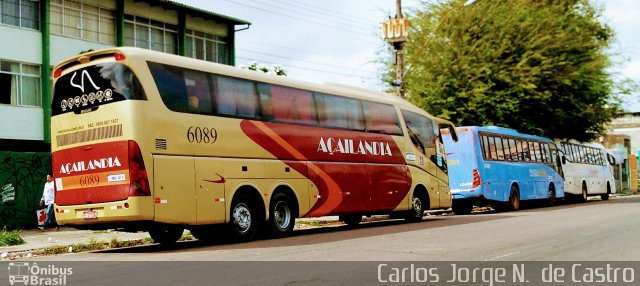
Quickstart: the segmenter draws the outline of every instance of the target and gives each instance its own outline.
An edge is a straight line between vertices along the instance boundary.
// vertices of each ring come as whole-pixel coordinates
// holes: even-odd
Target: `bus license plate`
[[[93,211],[84,211],[83,214],[83,219],[97,219],[97,212]]]

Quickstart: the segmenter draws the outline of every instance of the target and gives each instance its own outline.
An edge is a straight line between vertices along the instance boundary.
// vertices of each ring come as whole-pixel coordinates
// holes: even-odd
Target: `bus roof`
[[[521,133],[514,129],[497,126],[463,126],[459,127],[456,127],[456,131],[459,133],[467,131],[471,131],[476,133],[481,132],[485,132],[495,134],[500,134],[514,136],[523,138],[534,139],[543,141],[554,142],[550,139],[545,137],[540,136]]]
[[[319,84],[248,70],[232,66],[216,63],[134,47],[116,47],[85,53],[74,57],[61,62],[55,66],[54,71],[62,68],[62,73],[75,66],[82,67],[90,65],[92,59],[102,59],[106,55],[118,53],[124,55],[126,59],[133,58],[141,58],[146,61],[150,61],[188,68],[232,77],[236,77],[273,84],[303,89],[323,93],[327,93],[337,95],[389,104],[396,105],[403,109],[417,113],[428,117],[439,124],[445,124],[454,125],[445,119],[438,118],[419,108],[399,97],[390,94],[342,84]]]

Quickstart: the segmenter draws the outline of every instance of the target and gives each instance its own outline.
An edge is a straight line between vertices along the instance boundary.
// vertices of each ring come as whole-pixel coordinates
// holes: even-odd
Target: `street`
[[[424,221],[417,223],[405,223],[400,220],[393,220],[365,223],[354,230],[342,225],[317,229],[295,231],[290,238],[266,239],[240,244],[214,244],[197,241],[181,242],[169,247],[157,245],[39,258],[45,261],[57,260],[66,261],[263,261],[480,261],[545,261],[562,260],[591,261],[614,260],[638,260],[640,256],[637,240],[640,235],[640,196],[612,197],[609,201],[591,200],[584,204],[565,204],[554,207],[532,207],[516,212],[494,212],[459,216],[449,215],[427,216]]]

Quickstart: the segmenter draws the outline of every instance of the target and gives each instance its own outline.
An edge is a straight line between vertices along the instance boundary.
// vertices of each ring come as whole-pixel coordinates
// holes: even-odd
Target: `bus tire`
[[[587,186],[585,182],[582,183],[582,184],[582,190],[580,200],[580,202],[585,202],[589,199],[588,198]]]
[[[243,242],[250,241],[255,236],[258,222],[257,215],[257,208],[255,208],[248,198],[244,196],[240,196],[233,199],[231,206],[230,231],[233,238],[238,241]]]
[[[177,242],[181,238],[184,231],[182,227],[166,225],[159,225],[153,227],[148,231],[150,235],[154,242],[161,244],[171,244]]]
[[[457,215],[466,215],[471,213],[473,208],[473,204],[470,202],[462,200],[453,200],[452,204],[452,208],[453,212]]]
[[[339,220],[346,224],[347,226],[351,227],[355,227],[359,225],[361,223],[362,219],[362,215],[356,214],[349,214],[347,215],[341,215],[339,216]]]
[[[610,184],[608,182],[607,185],[607,191],[606,193],[601,195],[601,200],[608,200],[611,192]]]
[[[424,215],[425,207],[428,203],[428,199],[425,199],[425,196],[422,195],[423,192],[416,190],[413,195],[411,207],[413,207],[408,212],[405,218],[406,222],[416,222],[421,221]]]
[[[515,184],[511,186],[509,199],[507,208],[512,211],[518,211],[520,208],[520,201],[519,190],[518,188]]]
[[[295,208],[291,202],[292,200],[286,194],[282,193],[278,193],[273,196],[270,203],[269,210],[270,218],[269,223],[270,232],[277,236],[284,236],[292,233],[295,225]]]
[[[549,186],[548,195],[548,205],[551,206],[555,206],[557,202],[556,199],[556,195],[555,186],[554,184],[550,184]]]

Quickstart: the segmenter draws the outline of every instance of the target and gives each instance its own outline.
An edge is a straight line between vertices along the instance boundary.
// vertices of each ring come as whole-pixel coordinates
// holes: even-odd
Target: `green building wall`
[[[51,171],[51,154],[47,152],[38,153],[28,152],[0,152],[0,227],[15,228],[33,228],[37,226],[37,222],[36,211],[41,208],[39,204],[43,191],[43,187],[46,180],[46,174]]]

